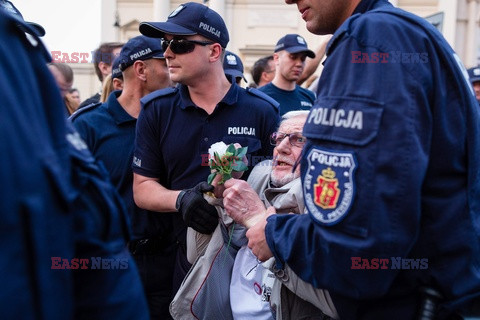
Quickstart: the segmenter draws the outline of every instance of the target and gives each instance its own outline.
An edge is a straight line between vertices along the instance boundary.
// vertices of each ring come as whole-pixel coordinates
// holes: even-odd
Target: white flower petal
[[[214,152],[217,152],[220,157],[221,157],[225,154],[228,147],[223,141],[221,141],[211,145],[211,146],[208,150],[209,154],[211,158],[214,158]]]

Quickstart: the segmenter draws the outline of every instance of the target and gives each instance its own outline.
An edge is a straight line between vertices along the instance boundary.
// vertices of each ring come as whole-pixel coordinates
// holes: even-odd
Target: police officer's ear
[[[146,81],[146,72],[147,64],[146,62],[141,60],[136,60],[138,61],[135,61],[132,67],[136,77],[143,81]]]
[[[276,66],[278,66],[280,62],[279,59],[280,61],[280,55],[284,53],[284,51],[279,51],[281,52],[274,53],[273,56],[273,60]]]
[[[101,72],[103,76],[103,78],[104,80],[106,76],[111,73],[111,65],[105,62],[101,61],[98,63],[98,67]]]
[[[210,46],[210,62],[214,62],[220,60],[222,60],[224,54],[224,50],[219,43],[215,43],[208,46]]]

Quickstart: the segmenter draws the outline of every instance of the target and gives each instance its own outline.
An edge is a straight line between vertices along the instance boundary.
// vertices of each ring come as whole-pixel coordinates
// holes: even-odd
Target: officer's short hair
[[[252,77],[254,82],[258,85],[263,72],[267,69],[269,68],[269,61],[273,59],[273,55],[271,55],[258,59],[254,64],[251,71]]]
[[[113,51],[118,48],[122,48],[125,43],[117,42],[107,42],[101,44],[93,53],[93,57],[92,59],[94,64],[95,72],[98,78],[102,83],[103,79],[103,76],[98,65],[101,61],[111,66],[115,58],[113,55]]]

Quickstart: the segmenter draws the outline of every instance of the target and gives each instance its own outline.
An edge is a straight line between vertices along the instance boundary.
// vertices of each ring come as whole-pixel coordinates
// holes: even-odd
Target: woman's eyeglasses
[[[195,45],[200,45],[204,46],[214,44],[214,42],[208,41],[189,40],[185,39],[170,39],[172,40],[161,39],[161,44],[163,51],[166,51],[169,46],[170,50],[175,54],[184,54],[189,53],[194,51],[195,47]]]
[[[299,132],[295,132],[288,134],[281,132],[275,132],[271,135],[270,139],[270,143],[274,146],[278,146],[283,141],[285,137],[288,137],[289,141],[289,142],[292,146],[303,147],[306,142],[307,139]]]

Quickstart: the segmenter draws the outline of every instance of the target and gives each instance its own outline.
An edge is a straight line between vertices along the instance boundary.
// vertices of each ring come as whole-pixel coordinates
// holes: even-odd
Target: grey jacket
[[[339,317],[327,290],[318,289],[301,279],[287,266],[281,270],[274,269],[275,261],[273,257],[262,264],[274,273],[276,277],[270,298],[270,304],[276,311],[276,320],[299,319],[325,319],[319,309],[326,315],[332,318],[337,318]],[[266,207],[275,206],[277,213],[290,213],[303,214],[305,206],[304,204],[301,180],[299,177],[282,187],[275,187],[270,185],[270,175],[272,162],[269,160],[262,162],[255,167],[249,177],[248,182],[253,189],[257,192],[264,203]]]
[[[276,315],[276,320],[301,319],[326,319],[330,318],[338,319],[338,315],[327,290],[318,289],[302,280],[287,266],[281,270],[275,270],[274,265],[274,257],[263,263],[264,267],[271,270],[276,276],[270,298],[270,304]],[[300,177],[281,187],[275,187],[270,184],[271,161],[267,160],[260,163],[253,169],[247,181],[267,207],[274,206],[278,213],[291,213],[300,214],[304,213],[304,206],[302,187]],[[188,227],[187,238],[187,259],[192,263],[199,257],[203,255],[211,239],[211,235],[203,235]],[[222,220],[227,226],[233,222],[230,217],[226,215],[221,203],[221,199],[214,199],[206,197],[211,204],[215,205]],[[238,246],[244,245],[246,241],[245,234],[246,230],[236,225],[232,243]]]

